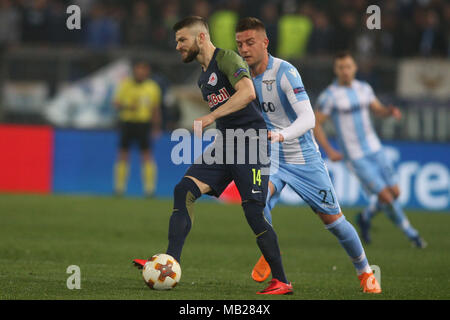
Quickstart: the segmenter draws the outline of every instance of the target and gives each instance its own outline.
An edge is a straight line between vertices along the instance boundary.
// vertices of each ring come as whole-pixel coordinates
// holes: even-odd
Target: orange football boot
[[[364,273],[358,276],[358,277],[360,281],[360,285],[363,289],[363,292],[368,293],[380,293],[382,292],[380,284],[378,282],[375,277],[373,273],[372,272],[370,273]]]
[[[253,280],[257,282],[262,282],[266,280],[269,276],[271,273],[271,269],[269,265],[265,259],[263,255],[262,254],[258,261],[255,265],[252,271],[251,275]]]

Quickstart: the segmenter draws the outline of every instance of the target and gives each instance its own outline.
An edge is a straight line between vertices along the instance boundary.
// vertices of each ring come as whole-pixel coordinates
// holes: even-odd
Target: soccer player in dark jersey
[[[273,277],[266,289],[258,292],[258,294],[290,294],[294,291],[284,272],[276,233],[264,217],[263,213],[268,187],[268,174],[262,174],[261,170],[265,167],[269,167],[270,163],[264,164],[258,156],[257,161],[249,161],[249,153],[255,154],[255,150],[251,150],[250,141],[245,140],[244,150],[246,155],[245,162],[237,165],[236,161],[208,164],[203,161],[191,165],[184,176],[174,189],[174,206],[169,225],[169,242],[167,253],[179,261],[184,242],[191,228],[193,215],[193,203],[203,194],[209,194],[218,197],[233,179],[242,198],[242,206],[248,223],[256,236],[257,244],[271,268]],[[223,159],[236,158],[236,154],[240,152],[235,144],[231,157],[225,145],[229,145],[227,133],[231,130],[244,132],[249,129],[258,132],[257,140],[267,142],[267,132],[248,67],[239,55],[233,51],[216,48],[210,40],[208,25],[202,17],[190,16],[176,23],[173,28],[176,33],[176,50],[180,52],[183,62],[188,63],[195,60],[202,66],[202,72],[198,82],[204,99],[209,104],[211,112],[195,120],[201,123],[201,130],[215,122],[216,127],[224,136],[221,142],[214,141],[223,144]],[[135,260],[135,265],[141,262]]]

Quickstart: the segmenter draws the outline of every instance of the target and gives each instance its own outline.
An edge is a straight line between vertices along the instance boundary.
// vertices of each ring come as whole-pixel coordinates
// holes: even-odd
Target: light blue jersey
[[[296,102],[309,99],[302,82],[300,75],[295,67],[288,62],[269,55],[269,60],[267,68],[265,72],[253,78],[254,85],[263,110],[263,116],[269,130],[281,130],[291,125],[297,118],[297,114],[292,106]],[[303,164],[317,161],[321,157],[318,146],[314,138],[312,130],[309,131],[296,139],[288,140],[280,143],[279,156],[281,162],[295,164]]]
[[[315,121],[313,111],[299,73],[296,68],[289,63],[280,59],[269,56],[268,66],[264,72],[253,79],[257,94],[263,110],[263,116],[269,130],[283,133],[286,140],[281,143],[274,143],[272,149],[280,145],[279,158],[272,154],[271,161],[271,170],[275,167],[274,165],[278,160],[278,168],[272,171],[270,181],[275,188],[274,193],[268,196],[264,210],[264,215],[267,221],[271,223],[271,211],[280,197],[281,191],[288,184],[297,194],[305,200],[314,212],[322,214],[339,215],[341,211],[326,165],[322,159],[312,131]],[[324,227],[335,235],[349,256],[358,273],[371,272],[369,264],[357,233],[353,226],[342,215],[333,222]]]
[[[327,87],[320,95],[317,102],[318,110],[322,113],[331,117],[335,127],[338,141],[345,158],[352,160],[359,159],[379,151],[382,147],[380,142],[373,128],[370,118],[370,105],[375,99],[374,93],[370,85],[365,82],[354,79],[349,87],[339,85],[336,81]]]
[[[275,205],[283,188],[288,185],[309,204],[314,211],[329,214],[338,214],[341,210],[327,168],[321,157],[318,146],[314,138],[312,128],[299,137],[271,145],[273,150],[279,148],[279,153],[272,152],[270,180],[275,188],[275,192],[267,203],[264,212],[267,220],[271,221],[270,211]],[[264,73],[253,78],[257,94],[263,110],[263,116],[269,130],[280,131],[290,126],[299,116],[294,106],[300,101],[309,100],[299,73],[296,68],[286,61],[270,56],[267,68]]]
[[[383,151],[382,146],[373,128],[370,118],[370,105],[376,98],[371,86],[365,82],[357,80],[353,80],[350,86],[341,86],[336,81],[329,86],[320,95],[317,102],[319,111],[330,116],[336,129],[337,139],[345,157],[345,161],[350,170],[354,172],[359,179],[365,191],[369,194],[377,194],[387,186],[392,186],[396,184],[396,177],[393,172],[392,164],[386,158]]]

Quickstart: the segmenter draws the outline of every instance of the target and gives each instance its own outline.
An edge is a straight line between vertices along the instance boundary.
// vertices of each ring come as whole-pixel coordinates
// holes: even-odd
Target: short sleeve
[[[316,103],[317,107],[317,110],[322,113],[328,115],[330,115],[333,107],[333,102],[331,92],[328,90],[324,90],[319,96]]]
[[[125,98],[127,85],[128,83],[128,79],[126,79],[119,84],[114,98],[114,102],[120,104],[126,104]]]
[[[220,71],[224,73],[227,77],[232,86],[234,87],[236,83],[244,77],[251,79],[250,70],[249,72],[248,66],[244,60],[236,53],[234,51],[221,49],[216,58]]]
[[[162,93],[160,87],[157,83],[153,81],[152,85],[152,89],[153,97],[152,97],[154,102],[153,107],[159,106],[161,103],[162,97]]]
[[[375,94],[373,90],[373,89],[370,84],[366,83],[365,86],[367,88],[365,88],[369,103],[369,104],[373,102],[376,98]]]

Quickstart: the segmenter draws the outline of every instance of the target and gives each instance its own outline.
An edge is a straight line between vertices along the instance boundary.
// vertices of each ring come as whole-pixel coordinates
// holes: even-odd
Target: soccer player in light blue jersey
[[[398,120],[402,117],[400,110],[393,106],[386,107],[377,99],[371,87],[368,83],[355,79],[357,66],[350,52],[345,51],[337,54],[334,63],[334,69],[337,79],[324,90],[320,95],[317,102],[315,134],[317,140],[332,161],[338,161],[344,159],[347,165],[356,175],[368,195],[377,195],[377,201],[375,205],[371,204],[357,217],[357,222],[361,230],[361,236],[368,244],[371,240],[369,232],[371,217],[379,210],[383,210],[394,224],[399,227],[416,247],[423,248],[427,245],[419,234],[417,230],[413,228],[405,214],[398,199],[400,193],[392,165],[386,157],[381,144],[373,128],[370,118],[370,111],[381,118],[393,117]],[[334,125],[341,152],[334,149],[329,142],[321,125],[330,118]]]
[[[236,29],[236,39],[239,52],[249,66],[259,101],[261,105],[263,116],[269,130],[269,137],[272,143],[272,149],[280,152],[272,152],[271,162],[274,169],[270,176],[269,189],[264,215],[268,222],[272,223],[270,211],[275,205],[283,188],[288,185],[305,200],[323,222],[327,230],[334,234],[352,261],[364,292],[381,293],[381,287],[374,276],[367,259],[358,234],[355,229],[342,213],[326,167],[314,138],[313,130],[315,123],[315,116],[300,76],[296,68],[286,61],[269,55],[267,50],[269,41],[263,23],[255,18],[243,18],[238,23]],[[252,278],[257,281],[264,281],[270,273],[270,269],[262,256],[252,272]]]

